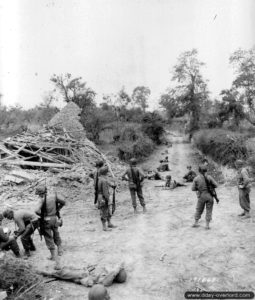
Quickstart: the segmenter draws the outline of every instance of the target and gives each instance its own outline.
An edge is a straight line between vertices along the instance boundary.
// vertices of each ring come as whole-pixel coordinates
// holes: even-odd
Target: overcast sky
[[[75,76],[81,76],[88,85],[96,91],[98,101],[102,98],[103,93],[116,93],[123,85],[130,94],[137,85],[147,85],[152,91],[150,102],[154,103],[170,84],[171,75],[170,71],[181,52],[197,48],[199,52],[199,58],[207,64],[203,74],[209,81],[209,87],[213,97],[217,96],[222,89],[230,87],[233,76],[233,71],[228,63],[229,55],[238,48],[251,48],[255,43],[255,0],[250,0],[0,0],[0,91],[3,95],[2,102],[7,105],[13,105],[18,103],[26,109],[40,103],[45,92],[53,88],[49,79],[53,73],[59,74],[68,72]]]

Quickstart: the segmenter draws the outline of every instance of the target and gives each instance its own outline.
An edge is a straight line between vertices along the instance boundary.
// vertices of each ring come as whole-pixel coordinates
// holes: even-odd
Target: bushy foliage
[[[202,130],[197,132],[194,136],[194,142],[198,149],[202,151],[205,155],[209,155],[216,161],[224,165],[228,165],[233,166],[236,159],[246,159],[248,156],[248,151],[246,146],[246,142],[247,136],[244,134],[229,131],[220,129],[214,129],[212,130]]]
[[[141,128],[142,132],[148,136],[153,142],[159,145],[160,143],[161,145],[163,135],[165,131],[164,129],[164,125],[162,117],[159,114],[155,113],[146,113],[143,118],[142,122],[142,126]]]

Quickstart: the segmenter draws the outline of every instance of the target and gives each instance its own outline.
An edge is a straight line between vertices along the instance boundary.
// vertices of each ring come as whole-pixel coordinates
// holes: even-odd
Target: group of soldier
[[[44,237],[46,245],[50,252],[50,259],[56,262],[56,268],[58,268],[58,257],[63,254],[62,243],[59,232],[59,227],[63,225],[59,212],[65,204],[65,199],[61,194],[52,191],[48,191],[46,185],[41,185],[36,188],[36,193],[40,199],[39,205],[35,211],[23,210],[14,210],[10,208],[5,209],[0,215],[0,250],[12,250],[17,257],[21,257],[17,239],[20,237],[24,250],[24,257],[27,258],[31,255],[31,251],[36,251],[32,236],[35,230],[39,230],[40,235]],[[206,210],[206,229],[210,229],[209,225],[212,219],[212,215],[214,200],[219,201],[215,192],[217,184],[213,177],[207,174],[208,161],[204,160],[202,165],[198,168],[199,173],[198,175],[193,171],[191,166],[188,166],[188,173],[182,178],[187,182],[192,182],[192,190],[197,193],[197,203],[193,227],[197,227],[204,210]],[[110,230],[116,227],[110,220],[115,210],[115,196],[116,182],[110,182],[108,178],[109,167],[105,166],[103,161],[96,162],[96,169],[93,175],[95,191],[95,204],[100,211],[100,217],[104,231]],[[137,215],[137,196],[145,214],[146,210],[146,205],[142,190],[145,177],[146,177],[137,165],[136,159],[132,158],[129,166],[123,175],[122,180],[128,181],[128,185],[132,201],[134,212]],[[243,218],[250,218],[250,198],[249,198],[251,181],[248,170],[245,167],[243,161],[237,160],[235,165],[238,171],[238,180],[239,202],[243,211],[239,216]],[[17,229],[13,235],[1,226],[4,218],[15,221]],[[165,187],[168,188],[182,186],[169,175],[166,178]],[[113,188],[113,197],[111,197],[110,188]]]
[[[49,259],[56,262],[55,268],[59,268],[58,257],[63,254],[62,242],[58,228],[63,225],[59,212],[66,203],[64,197],[60,194],[56,192],[49,192],[45,186],[41,185],[36,188],[36,193],[40,199],[39,204],[35,211],[31,211],[24,209],[15,211],[11,208],[5,209],[0,215],[0,250],[12,250],[16,257],[21,257],[20,249],[17,240],[20,237],[24,250],[24,258],[27,258],[31,256],[31,251],[36,251],[32,236],[34,232],[38,229],[41,236],[44,236],[46,245],[50,252],[50,256]],[[2,227],[2,222],[5,218],[9,220],[13,220],[17,228],[14,232],[14,234]]]

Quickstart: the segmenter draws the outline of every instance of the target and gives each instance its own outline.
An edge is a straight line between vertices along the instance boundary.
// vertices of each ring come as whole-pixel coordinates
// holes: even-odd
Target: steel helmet
[[[90,290],[88,295],[88,299],[91,300],[110,300],[110,297],[106,288],[101,284],[95,284]]]

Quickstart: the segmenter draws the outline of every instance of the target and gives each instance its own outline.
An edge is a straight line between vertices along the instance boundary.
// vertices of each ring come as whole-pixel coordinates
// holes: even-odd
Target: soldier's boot
[[[103,231],[109,231],[112,229],[110,229],[106,226],[106,222],[102,222],[103,227]]]
[[[17,258],[20,258],[21,257],[20,252],[20,250],[18,244],[16,240],[13,240],[10,245],[9,248],[10,246],[10,248]]]
[[[210,228],[209,223],[211,222],[206,221],[206,225],[205,229],[209,230]]]
[[[246,216],[245,215],[245,211],[242,211],[244,212],[238,215],[240,217]]]
[[[57,254],[56,256],[56,250],[54,249],[50,249],[50,252],[51,256],[47,258],[50,260],[51,260],[55,261],[56,259]]]
[[[63,249],[62,245],[59,245],[58,248],[58,256],[62,256],[63,254]]]
[[[191,226],[194,227],[194,228],[199,227],[198,220],[195,220],[194,224]]]
[[[36,248],[33,242],[31,242],[30,247],[30,251],[36,251]]]
[[[30,250],[25,250],[24,257],[24,259],[28,259],[31,255]]]
[[[146,206],[143,206],[143,213],[146,213],[147,211]]]
[[[112,224],[110,220],[108,220],[108,228],[117,228],[117,226]]]
[[[250,217],[250,213],[249,212],[245,212],[245,216],[244,214],[243,219],[251,218]]]
[[[56,255],[55,260],[55,264],[54,269],[57,270],[61,270],[61,266],[59,257]]]
[[[134,214],[137,214],[138,212],[136,207],[134,207]]]

